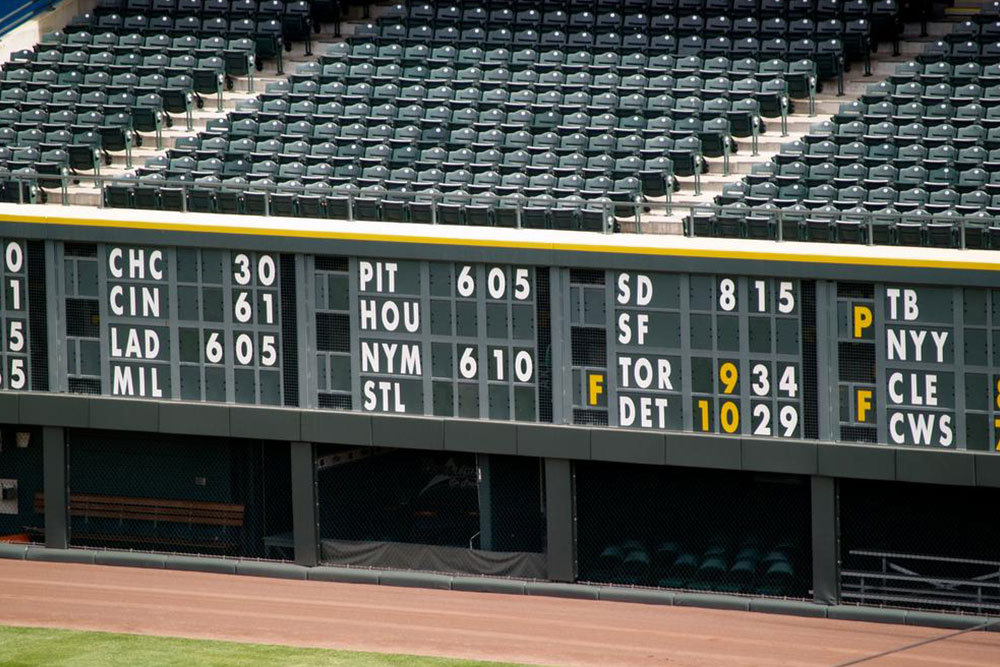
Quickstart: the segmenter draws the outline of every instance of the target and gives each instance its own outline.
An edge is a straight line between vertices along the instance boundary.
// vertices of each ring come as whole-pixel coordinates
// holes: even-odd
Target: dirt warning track
[[[103,566],[0,560],[0,625],[39,626],[268,643],[558,665],[666,665],[706,667],[720,665],[834,665],[949,633],[938,629],[739,612],[620,603],[271,579],[241,576]],[[892,665],[1000,665],[1000,633],[974,632],[864,663],[880,667]]]

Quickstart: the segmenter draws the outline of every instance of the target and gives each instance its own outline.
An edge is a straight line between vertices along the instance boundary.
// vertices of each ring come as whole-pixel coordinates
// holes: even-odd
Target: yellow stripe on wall
[[[823,255],[810,253],[714,250],[695,248],[636,247],[627,245],[562,243],[549,241],[508,241],[497,239],[472,239],[429,236],[247,227],[198,223],[175,223],[132,220],[101,220],[48,216],[32,216],[0,214],[0,222],[29,224],[177,232],[240,235],[343,241],[355,241],[551,251],[563,251],[663,257],[766,261],[853,266],[868,266],[988,271],[1000,271],[1000,251],[995,262],[979,262],[881,257]]]

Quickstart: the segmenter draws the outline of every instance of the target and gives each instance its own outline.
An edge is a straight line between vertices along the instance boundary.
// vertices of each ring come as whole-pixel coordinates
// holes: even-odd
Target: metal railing
[[[842,570],[841,575],[842,597],[864,604],[870,603],[955,608],[982,613],[1000,614],[1000,562],[993,561],[889,552],[850,550],[849,556],[874,560],[872,570]],[[966,577],[935,574],[922,574],[916,570],[939,569],[943,566],[959,568],[980,568],[984,574]]]
[[[988,214],[973,221],[960,212],[940,213],[874,210],[858,211],[852,208],[867,203],[858,201],[843,202],[823,200],[822,207],[806,210],[776,207],[766,208],[735,204],[715,205],[694,204],[688,207],[689,214],[684,220],[684,234],[689,237],[706,236],[781,241],[839,242],[872,245],[918,245],[949,247],[959,249],[984,247],[980,245],[968,245],[969,235],[993,229],[1000,240],[1000,217]],[[819,210],[829,205],[838,207],[838,211]],[[890,207],[894,202],[878,202]],[[914,235],[919,236],[918,242],[911,242]],[[686,208],[674,203],[673,208]],[[938,244],[935,239],[949,242]]]
[[[325,184],[298,185],[257,182],[237,184],[212,181],[177,179],[156,179],[98,174],[73,174],[64,169],[62,173],[10,173],[0,175],[0,184],[16,189],[16,199],[5,193],[4,201],[23,204],[38,203],[41,191],[59,190],[61,205],[69,205],[69,184],[74,183],[94,183],[94,190],[99,191],[98,208],[108,207],[108,187],[155,188],[161,198],[165,189],[172,198],[168,206],[157,206],[158,210],[174,210],[180,212],[209,212],[271,216],[282,215],[307,218],[314,217],[274,212],[273,195],[292,195],[336,198],[342,201],[344,214],[341,219],[392,222],[409,222],[409,220],[387,220],[381,217],[359,217],[356,212],[357,204],[412,203],[425,203],[429,205],[429,224],[441,224],[441,205],[453,204],[460,206],[479,205],[513,212],[515,228],[527,227],[522,223],[530,210],[550,210],[601,213],[602,228],[590,230],[611,234],[620,223],[630,219],[640,231],[642,208],[648,205],[637,195],[629,194],[629,201],[616,201],[607,197],[591,198],[573,196],[556,199],[549,197],[518,194],[502,195],[491,193],[445,192],[425,190],[401,190],[367,186],[363,187],[340,188]],[[191,206],[191,195],[200,191],[241,195],[262,195],[259,209],[238,211],[206,210]],[[670,175],[665,173],[665,185],[671,182]],[[144,208],[132,205],[124,208]]]
[[[667,197],[645,198],[641,194],[609,191],[595,197],[506,194],[387,188],[371,186],[335,186],[324,183],[297,184],[254,181],[243,183],[98,174],[74,174],[65,169],[60,173],[0,173],[0,185],[5,186],[4,202],[33,203],[55,189],[63,206],[70,203],[69,185],[89,183],[99,192],[98,207],[110,206],[108,186],[157,190],[160,198],[166,188],[169,200],[158,206],[139,206],[134,203],[121,208],[152,208],[166,210],[295,217],[442,224],[442,206],[481,206],[513,212],[515,228],[524,227],[525,212],[537,213],[539,208],[551,211],[602,212],[603,226],[591,231],[650,233],[650,213],[661,218],[654,222],[667,222],[681,227],[676,231],[690,237],[710,237],[758,240],[830,242],[875,245],[927,246],[960,249],[1000,248],[1000,217],[987,214],[973,218],[955,211],[940,213],[873,210],[860,211],[853,208],[865,202],[822,201],[824,206],[810,209],[748,207],[742,204],[694,204],[674,202],[671,194],[673,177],[665,171],[662,186]],[[309,196],[337,200],[339,215],[302,215],[285,198],[275,206],[274,195]],[[382,217],[380,210],[383,204],[427,204],[426,219],[417,220]],[[192,203],[192,197],[209,191],[214,197],[226,192],[244,200],[243,210],[223,210],[214,204],[207,208]],[[358,204],[377,212],[373,215],[357,215]],[[436,184],[422,182],[419,186],[433,188]]]

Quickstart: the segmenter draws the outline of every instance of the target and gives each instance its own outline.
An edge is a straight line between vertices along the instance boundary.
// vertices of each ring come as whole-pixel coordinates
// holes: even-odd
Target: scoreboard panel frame
[[[68,391],[65,319],[66,302],[62,242],[213,249],[229,252],[271,252],[279,266],[285,254],[294,260],[298,359],[295,369],[299,391],[295,407],[319,408],[314,298],[315,256],[380,257],[402,261],[459,263],[534,267],[536,278],[540,271],[548,272],[552,375],[550,381],[552,422],[572,425],[573,391],[561,391],[573,379],[569,345],[564,334],[569,322],[570,268],[611,272],[627,271],[702,276],[737,276],[739,299],[746,302],[754,279],[793,280],[798,287],[800,309],[803,280],[815,280],[816,363],[815,376],[817,438],[841,441],[837,373],[838,352],[836,283],[849,278],[851,282],[950,286],[957,305],[965,287],[978,289],[1000,283],[995,254],[967,251],[853,247],[821,248],[826,254],[804,255],[799,244],[729,244],[716,239],[709,246],[696,240],[623,236],[610,246],[603,236],[541,231],[526,240],[517,230],[416,229],[409,236],[400,236],[398,226],[376,224],[371,232],[323,220],[324,230],[311,227],[309,222],[291,221],[288,228],[269,228],[274,219],[218,223],[224,216],[192,215],[190,223],[166,222],[170,215],[153,211],[148,221],[129,220],[128,212],[102,211],[100,220],[45,217],[43,225],[23,214],[0,215],[4,238],[44,242],[48,322],[48,386],[54,391]],[[755,401],[749,386],[749,320],[751,313],[739,312],[740,426],[733,435],[743,437],[774,437],[753,435],[753,421],[745,416]],[[960,358],[955,360],[954,434],[965,443],[965,375],[972,373]],[[617,384],[612,308],[605,313],[607,378]],[[682,394],[691,397],[691,356],[696,352],[688,345],[682,349]],[[541,413],[540,358],[545,354],[534,340],[536,416]],[[956,307],[952,343],[958,351],[964,342],[965,326]],[[697,433],[691,411],[685,406],[682,428],[664,433]],[[875,402],[880,409],[887,406],[884,378],[877,378]],[[107,303],[99,296],[101,337],[107,336]],[[490,380],[479,379],[480,418],[485,418],[483,394],[489,392]],[[614,304],[613,280],[604,281],[605,302]],[[803,364],[805,335],[799,312],[799,356]],[[279,319],[278,355],[288,345]],[[798,429],[805,423],[804,397],[799,399]],[[878,425],[879,442],[886,443],[886,424]],[[885,359],[885,341],[878,337],[879,359]],[[986,324],[987,340],[992,340],[996,323]],[[778,358],[773,350],[764,355],[769,366]],[[782,403],[772,395],[766,398],[773,410]],[[492,344],[485,340],[476,343],[480,353]],[[177,341],[171,338],[171,358],[176,358]],[[608,414],[616,416],[617,402],[611,401]],[[805,375],[800,364],[797,379],[801,387]],[[279,379],[279,392],[283,397],[287,382]],[[353,411],[360,393],[351,391]],[[995,365],[994,352],[988,352],[987,363]],[[175,387],[176,373],[171,369],[171,387]],[[98,256],[98,274],[106,278]],[[176,310],[176,299],[170,299],[171,312]],[[1000,413],[1000,402],[988,417]],[[421,384],[433,384],[429,374]],[[420,414],[433,415],[433,410],[423,409]],[[168,288],[176,293],[176,280]],[[483,303],[476,306],[482,318]],[[987,374],[1000,372],[990,366]]]

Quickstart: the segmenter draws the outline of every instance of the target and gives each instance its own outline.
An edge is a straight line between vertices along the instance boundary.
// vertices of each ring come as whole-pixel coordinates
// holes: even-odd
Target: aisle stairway
[[[807,133],[812,125],[827,120],[838,111],[841,104],[857,99],[867,88],[891,75],[898,65],[912,60],[923,51],[926,44],[938,40],[952,30],[952,22],[929,23],[927,36],[922,36],[920,23],[907,24],[900,40],[900,53],[894,56],[892,44],[882,44],[871,57],[871,76],[865,76],[863,65],[856,64],[844,76],[844,95],[838,97],[836,81],[826,81],[816,96],[815,115],[810,117],[808,101],[804,99],[793,100],[793,112],[788,115],[787,136],[782,136],[779,119],[768,119],[767,132],[760,135],[758,142],[758,156],[751,155],[751,139],[735,137],[740,149],[730,158],[730,175],[722,176],[721,158],[709,158],[710,172],[701,176],[701,195],[695,195],[692,178],[682,179],[682,189],[673,196],[671,211],[667,212],[665,203],[653,203],[641,218],[640,229],[636,230],[633,221],[624,222],[623,229],[645,233],[682,233],[682,218],[689,213],[692,206],[713,204],[715,196],[721,193],[725,185],[739,181],[757,165],[769,162],[781,149],[782,145],[799,139]],[[955,21],[965,18],[956,15]]]
[[[305,42],[294,42],[291,51],[284,52],[282,60],[283,73],[279,75],[277,59],[266,61],[262,70],[253,72],[253,92],[249,92],[250,83],[247,77],[235,77],[232,89],[223,92],[222,111],[218,110],[216,98],[205,96],[203,100],[204,106],[192,112],[192,129],[188,130],[183,115],[172,115],[172,126],[162,131],[162,148],[158,149],[155,133],[140,133],[142,145],[132,148],[132,168],[126,166],[126,156],[124,152],[110,153],[111,165],[101,164],[101,177],[131,176],[151,158],[166,156],[178,138],[195,136],[206,128],[211,120],[223,118],[243,101],[250,100],[266,90],[268,84],[285,80],[287,76],[295,71],[296,66],[314,61],[331,44],[349,36],[354,25],[362,21],[365,11],[360,5],[346,8],[340,37],[335,36],[335,27],[334,23],[323,24],[319,33],[312,35],[312,55],[307,55]],[[48,190],[47,194],[49,203],[91,206],[101,206],[101,190],[95,180],[84,177],[77,182],[70,181],[65,202],[58,190]]]

